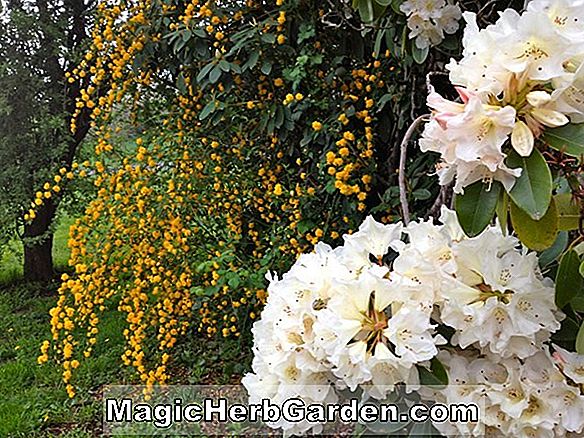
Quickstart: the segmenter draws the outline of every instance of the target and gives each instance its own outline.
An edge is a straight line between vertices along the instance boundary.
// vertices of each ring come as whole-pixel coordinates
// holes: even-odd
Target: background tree
[[[52,226],[58,205],[62,179],[66,179],[76,153],[89,128],[88,112],[82,111],[77,119],[75,133],[71,135],[69,122],[74,112],[84,81],[68,82],[66,76],[68,70],[80,63],[79,55],[86,41],[88,21],[91,4],[80,0],[49,1],[45,0],[9,0],[3,7],[0,30],[0,159],[2,166],[0,173],[0,209],[3,221],[0,225],[0,245],[18,234],[24,246],[24,274],[26,279],[45,281],[53,277],[52,246]],[[37,206],[34,212],[27,213],[34,198]],[[65,170],[55,178],[60,168]],[[43,185],[50,178],[52,183]]]

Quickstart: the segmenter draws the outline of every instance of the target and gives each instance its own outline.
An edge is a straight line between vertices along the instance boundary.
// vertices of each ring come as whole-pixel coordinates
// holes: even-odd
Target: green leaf
[[[400,8],[401,4],[402,4],[402,0],[392,0],[391,5],[391,6],[395,13],[404,15]]]
[[[455,199],[455,209],[460,223],[466,234],[470,237],[478,236],[491,222],[494,216],[502,185],[498,182],[494,182],[489,189],[488,185],[479,181],[467,187],[463,195],[457,195]]]
[[[506,235],[508,228],[509,204],[509,196],[504,190],[500,190],[500,193],[496,208],[496,215],[498,219],[502,232]]]
[[[269,75],[272,70],[272,62],[268,60],[265,60],[261,67],[261,72],[266,75]]]
[[[442,384],[447,385],[449,382],[448,375],[443,365],[437,358],[433,358],[431,361],[431,368],[432,372],[438,379]]]
[[[186,94],[187,89],[186,88],[186,84],[184,76],[182,72],[177,76],[176,84],[178,89],[181,94]]]
[[[393,0],[375,0],[376,3],[381,6],[386,7],[390,5],[392,1]]]
[[[578,354],[583,355],[584,355],[584,321],[581,325],[577,335],[575,349]]]
[[[570,304],[573,310],[577,312],[584,312],[584,283],[583,285],[575,297],[571,300]],[[579,267],[579,273],[581,277],[584,277],[584,260],[582,260]]]
[[[511,204],[511,219],[513,227],[517,235],[523,244],[529,248],[536,251],[542,251],[552,246],[557,238],[558,228],[558,216],[555,204],[552,200],[547,212],[541,220],[534,220],[513,202]]]
[[[380,112],[389,101],[392,100],[394,96],[392,94],[388,93],[386,94],[384,94],[377,102],[377,111]]]
[[[222,73],[221,69],[219,65],[216,65],[211,71],[209,75],[209,81],[213,84],[217,82],[220,78]]]
[[[417,200],[425,200],[429,199],[432,195],[430,191],[426,189],[418,189],[412,192],[412,196]]]
[[[560,128],[547,129],[544,134],[543,139],[547,145],[554,149],[561,151],[567,155],[573,156],[579,158],[584,155],[584,124],[569,124]]]
[[[358,0],[358,9],[361,20],[365,23],[371,23],[375,17],[373,5],[373,0]]]
[[[571,318],[567,316],[562,322],[559,330],[555,332],[552,336],[552,340],[556,342],[571,343],[575,341],[577,333],[579,328],[578,323]]]
[[[378,419],[378,420],[371,422],[365,424],[366,428],[376,435],[389,436],[395,436],[397,432],[401,431],[408,426],[411,420],[391,422],[383,422]],[[391,403],[397,406],[400,412],[402,409],[407,410],[407,406],[405,402],[403,394],[390,394],[387,400],[383,400],[383,404]],[[369,399],[368,403],[374,404],[380,406],[382,402],[374,399]],[[345,395],[349,397],[349,394]],[[370,434],[365,435],[369,436]]]
[[[545,214],[550,204],[552,192],[552,178],[550,170],[542,154],[535,148],[529,157],[521,157],[514,151],[511,152],[507,160],[507,165],[512,168],[522,168],[522,175],[517,179],[509,194],[514,203],[521,209],[527,213],[535,220],[541,219]]]
[[[580,206],[575,201],[570,193],[563,193],[554,197],[559,217],[559,229],[565,231],[570,231],[579,229],[580,219]]]
[[[197,82],[199,82],[199,83],[204,79],[205,79],[211,70],[215,65],[215,64],[211,62],[204,66],[199,73],[196,78]]]
[[[569,239],[568,233],[564,231],[560,231],[557,236],[556,240],[552,246],[541,253],[539,257],[539,266],[543,268],[544,267],[557,260],[560,255],[564,252],[567,247]]]
[[[252,52],[249,58],[244,65],[243,64],[242,70],[253,69],[257,63],[260,55],[259,51],[256,51]]]
[[[271,33],[263,33],[261,37],[262,42],[266,43],[271,44],[275,43],[276,39],[276,35]]]
[[[304,220],[299,221],[297,225],[297,229],[298,233],[303,234],[304,234],[312,229],[316,226],[314,222],[312,220],[308,219],[304,219]]]
[[[240,284],[240,278],[237,276],[233,276],[228,280],[228,284],[231,289],[236,289]]]
[[[584,295],[582,294],[573,298],[571,302],[570,303],[571,308],[576,312],[584,312]]]
[[[560,309],[564,308],[575,296],[582,292],[582,288],[584,287],[584,280],[580,274],[579,271],[580,260],[578,255],[574,250],[570,250],[562,256],[556,277],[556,294],[555,298],[556,304]]]
[[[438,359],[434,358],[431,361],[431,369],[429,370],[422,366],[418,366],[419,375],[421,384],[427,386],[442,387],[448,384],[448,376],[446,371],[441,362]]]
[[[199,119],[202,120],[206,119],[210,114],[214,112],[216,108],[216,104],[215,101],[209,101],[211,102],[207,103],[199,115]]]
[[[425,49],[421,49],[416,46],[415,42],[413,42],[412,45],[412,56],[415,62],[419,64],[423,64],[426,60],[428,56],[429,52],[429,47],[423,48]]]
[[[221,60],[219,63],[219,66],[221,70],[225,72],[229,72],[230,70],[230,63],[225,60]]]
[[[385,29],[382,29],[377,32],[374,45],[374,49],[373,50],[377,59],[380,55],[381,45],[383,38],[385,34]]]
[[[438,437],[442,436],[433,425],[431,421],[429,420],[421,423],[417,422],[413,424],[410,430],[409,437],[431,437],[435,436]]]

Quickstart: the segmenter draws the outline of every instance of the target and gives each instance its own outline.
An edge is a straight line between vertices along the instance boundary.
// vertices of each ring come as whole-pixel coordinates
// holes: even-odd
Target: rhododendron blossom
[[[444,34],[452,34],[456,32],[459,26],[458,22],[461,17],[461,11],[459,6],[442,0],[407,0],[401,4],[400,10],[408,16],[407,25],[410,30],[409,38],[414,40],[416,45],[419,49],[423,49],[440,44],[444,38]]]
[[[466,24],[463,42],[463,58],[457,61],[453,59],[448,66],[451,82],[459,91],[461,103],[442,100],[433,89],[429,90],[428,105],[433,110],[431,120],[426,126],[420,144],[421,150],[438,152],[442,160],[437,169],[441,185],[446,185],[455,180],[454,192],[462,193],[465,187],[479,180],[502,182],[507,191],[511,189],[520,171],[506,167],[505,159],[512,148],[522,157],[530,156],[537,140],[546,129],[584,122],[584,31],[582,25],[584,21],[584,2],[563,0],[532,0],[522,14],[510,8],[502,12],[497,22],[482,29],[478,28],[476,14],[469,12],[463,14]]]
[[[341,391],[360,391],[363,402],[369,398],[383,400],[399,385],[404,384],[427,400],[445,403],[475,402],[486,409],[479,424],[435,425],[443,433],[463,433],[476,437],[485,432],[516,436],[555,436],[584,430],[584,394],[577,384],[584,381],[584,357],[549,345],[550,335],[559,329],[563,314],[555,307],[553,282],[540,273],[536,254],[525,249],[515,237],[503,234],[499,226],[491,226],[474,238],[465,237],[454,212],[443,207],[439,225],[430,220],[403,224],[383,225],[368,217],[356,233],[344,236],[345,245],[334,249],[320,242],[312,254],[303,254],[282,279],[271,275],[267,305],[253,328],[254,340],[253,372],[244,377],[243,382],[253,402],[266,398],[281,404],[291,395],[308,403],[317,401],[331,403],[341,399]],[[429,367],[430,360],[443,362],[451,384],[438,389],[421,386],[420,369]],[[291,434],[322,430],[322,424],[280,422],[269,425]],[[452,103],[452,112],[445,117],[460,117],[465,109]]]

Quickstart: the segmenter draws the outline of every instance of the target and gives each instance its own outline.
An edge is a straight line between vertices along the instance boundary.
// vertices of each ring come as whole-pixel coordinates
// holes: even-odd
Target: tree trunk
[[[33,281],[48,282],[53,278],[54,274],[52,252],[53,234],[50,227],[55,215],[55,208],[51,200],[45,200],[45,204],[40,207],[36,213],[35,219],[29,224],[25,225],[23,237],[24,253],[24,278],[28,281]]]

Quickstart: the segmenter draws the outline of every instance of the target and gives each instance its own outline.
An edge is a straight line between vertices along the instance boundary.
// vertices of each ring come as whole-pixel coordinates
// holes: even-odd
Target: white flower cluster
[[[444,38],[444,34],[453,34],[459,29],[459,21],[462,17],[462,13],[460,8],[457,4],[453,4],[444,0],[407,0],[400,6],[400,10],[408,16],[407,25],[410,30],[409,38],[415,40],[415,44],[419,49],[423,49],[440,44]]]
[[[444,185],[455,179],[455,191],[460,194],[466,186],[480,180],[499,180],[509,191],[520,174],[520,169],[511,169],[505,165],[505,146],[508,141],[520,156],[530,156],[536,140],[546,127],[559,127],[571,122],[584,123],[584,0],[532,0],[522,14],[510,9],[503,11],[495,24],[479,30],[474,13],[465,12],[466,27],[463,40],[464,52],[461,61],[452,60],[448,66],[451,81],[457,88],[462,103],[447,101],[431,89],[427,104],[433,111],[432,119],[426,126],[420,146],[423,151],[440,152],[442,160],[438,168],[440,183]]]
[[[584,397],[578,385],[584,382],[584,357],[568,352],[556,346],[555,361],[546,349],[522,360],[515,357],[505,359],[489,354],[481,356],[477,354],[452,354],[443,350],[438,357],[448,370],[452,385],[443,390],[433,394],[438,402],[447,404],[464,403],[473,403],[483,407],[482,422],[486,427],[484,431],[477,424],[451,423],[434,424],[436,428],[445,436],[475,435],[482,432],[487,436],[539,437],[547,438],[572,436],[581,436],[584,423]],[[571,377],[565,370],[569,367],[576,368],[579,366],[578,380],[569,385],[566,377]],[[565,357],[571,362],[567,362],[559,357]]]
[[[539,377],[517,369],[530,362],[534,368],[552,359],[545,351],[551,333],[559,329],[562,315],[555,306],[553,281],[543,278],[538,268],[536,255],[521,248],[517,238],[503,235],[498,227],[490,227],[476,238],[466,238],[453,211],[443,208],[440,226],[428,221],[413,222],[406,227],[400,224],[382,225],[368,217],[356,233],[344,236],[345,245],[334,249],[320,242],[313,253],[302,255],[283,279],[271,278],[267,306],[253,328],[254,344],[253,372],[244,377],[243,382],[249,393],[251,403],[258,403],[265,397],[278,404],[292,397],[302,398],[307,404],[318,402],[332,403],[338,401],[338,391],[361,389],[367,398],[384,399],[397,383],[419,385],[418,366],[426,366],[436,356],[446,364],[452,383],[461,382],[463,372],[470,372],[467,365],[459,366],[464,361],[490,366],[502,375],[491,383],[481,380],[481,373],[472,374],[484,388],[472,397],[494,397],[488,404],[490,410],[482,425],[496,428],[502,433],[522,427],[548,432],[584,430],[584,415],[559,418],[556,410],[540,420],[528,419],[531,399],[540,385]],[[573,406],[583,406],[584,398],[577,387],[570,386],[560,369],[575,382],[574,373],[584,379],[584,359],[563,352],[563,364],[553,372],[561,376],[550,383],[548,395],[559,403],[562,396],[574,395]],[[314,423],[287,423],[283,420],[271,426],[296,434],[307,432]],[[514,378],[525,386],[514,401],[503,401]],[[437,395],[439,400],[456,396],[449,385]],[[436,331],[444,326],[453,334],[446,339]],[[521,424],[512,419],[526,418]],[[389,266],[382,261],[393,258]],[[497,420],[508,415],[508,421]]]

